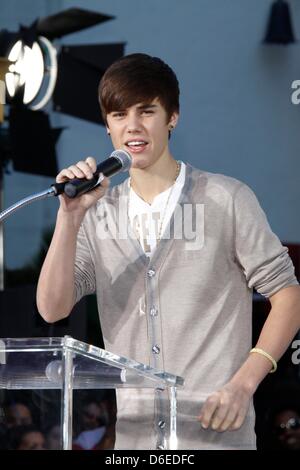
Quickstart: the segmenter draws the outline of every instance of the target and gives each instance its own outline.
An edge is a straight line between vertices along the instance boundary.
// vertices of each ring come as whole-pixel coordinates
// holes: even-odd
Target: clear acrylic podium
[[[72,449],[73,395],[73,390],[92,389],[140,388],[153,388],[170,387],[170,414],[169,449],[176,447],[176,423],[177,417],[176,394],[176,388],[183,385],[183,378],[150,367],[127,358],[118,356],[107,351],[76,340],[68,336],[62,338],[12,338],[0,339],[0,389],[11,390],[46,390],[53,389],[60,390],[62,434],[62,449]]]

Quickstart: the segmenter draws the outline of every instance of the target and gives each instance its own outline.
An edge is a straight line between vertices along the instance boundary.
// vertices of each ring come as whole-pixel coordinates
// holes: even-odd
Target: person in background
[[[4,416],[6,427],[9,429],[18,426],[30,425],[33,423],[32,416],[31,412],[28,406],[22,403],[16,402],[5,407],[4,412]]]
[[[10,430],[10,441],[12,445],[12,449],[17,450],[45,450],[45,438],[42,432],[37,428],[33,425],[20,425]]]
[[[300,383],[294,381],[280,384],[274,389],[265,418],[264,431],[264,448],[267,450],[300,450]]]
[[[287,408],[278,413],[274,418],[273,431],[277,437],[279,443],[281,448],[287,450],[300,450],[300,416],[299,412],[294,409]]]
[[[45,446],[47,450],[62,450],[62,432],[61,427],[59,423],[56,423],[46,427],[48,428],[45,431]]]
[[[80,417],[81,423],[81,430],[79,434],[73,442],[73,450],[94,450],[99,447],[107,431],[108,419],[108,414],[104,402],[98,402],[94,400],[87,401],[83,404]]]

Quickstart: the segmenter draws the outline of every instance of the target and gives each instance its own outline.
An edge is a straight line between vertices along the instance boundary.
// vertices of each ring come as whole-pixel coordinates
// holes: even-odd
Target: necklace
[[[180,162],[176,161],[177,166],[176,171],[176,173],[172,187],[170,189],[167,200],[165,204],[163,214],[161,218],[160,217],[160,222],[157,236],[156,241],[157,239],[157,244],[160,240],[162,235],[162,230],[164,223],[165,218],[171,197],[174,189],[175,183],[178,177],[180,172],[181,166]],[[140,224],[138,222],[134,221],[133,222],[133,229],[137,238],[140,242],[142,245],[142,238],[143,238],[144,249],[147,245],[150,248],[147,242],[142,236]],[[128,205],[128,218],[129,220],[130,204],[130,196],[129,194]]]

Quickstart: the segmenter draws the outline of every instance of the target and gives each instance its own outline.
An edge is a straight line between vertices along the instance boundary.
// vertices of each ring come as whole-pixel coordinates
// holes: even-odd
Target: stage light
[[[18,41],[13,47],[8,56],[8,59],[15,63],[9,67],[9,71],[6,75],[6,82],[7,90],[11,98],[15,96],[16,89],[20,86],[24,86],[24,96],[23,100],[24,104],[28,104],[34,99],[38,92],[43,81],[44,67],[44,62],[41,50],[37,42],[33,44],[32,48],[23,45],[22,41]]]
[[[52,96],[56,85],[58,67],[57,62],[57,51],[50,41],[68,34],[73,33],[106,21],[113,19],[114,17],[76,8],[75,7],[44,18],[38,18],[28,27],[21,25],[17,34],[4,30],[0,32],[0,56],[4,56],[9,60],[13,61],[5,78],[8,99],[9,103],[21,102],[34,110],[40,110],[46,105]]]
[[[47,176],[56,176],[57,172],[56,152],[55,145],[63,128],[52,129],[49,118],[43,109],[54,93],[54,108],[56,112],[61,112],[102,124],[97,97],[98,83],[105,70],[110,64],[123,55],[124,44],[89,45],[78,47],[57,45],[62,51],[59,55],[52,41],[63,36],[94,26],[100,23],[114,19],[116,17],[77,8],[72,8],[49,16],[37,19],[29,26],[21,25],[18,32],[0,30],[0,80],[5,76],[8,110],[8,116],[4,116],[3,104],[5,100],[1,98],[4,85],[0,82],[0,124],[8,118],[8,128],[4,134],[0,126],[0,212],[2,208],[2,186],[3,170],[11,159],[15,170]],[[0,291],[4,288],[3,245],[3,225],[0,224]],[[82,102],[78,103],[78,90],[79,89]],[[6,141],[8,146],[3,157]]]
[[[4,121],[4,105],[6,102],[6,91],[5,80],[5,76],[11,63],[5,58],[0,57],[0,126]]]
[[[97,91],[100,78],[110,64],[123,55],[124,43],[82,45],[78,46],[51,44],[58,38],[114,19],[116,17],[77,8],[71,8],[46,17],[36,19],[30,26],[20,25],[19,30],[14,32],[5,29],[0,31],[0,71],[5,78],[7,112],[6,117],[0,104],[0,123],[7,119],[11,145],[11,157],[14,170],[48,176],[56,176],[57,170],[55,144],[59,134],[51,126],[50,121],[42,110],[53,96],[53,110],[103,125],[98,103]],[[43,155],[41,162],[34,155]],[[0,160],[0,184],[1,178],[2,164]],[[35,139],[36,135],[44,136],[40,139]],[[46,149],[42,146],[42,142],[46,143]],[[82,90],[78,96],[78,89]]]
[[[55,87],[57,75],[57,57],[56,50],[47,38],[40,36],[30,47],[19,40],[13,46],[8,55],[8,60],[15,62],[9,67],[9,71],[6,75],[6,86],[9,97],[13,99],[20,88],[24,87],[23,94],[23,103],[30,106],[31,109],[38,110],[44,107],[50,99],[53,93]]]
[[[269,18],[267,27],[267,31],[263,42],[267,44],[279,44],[286,45],[295,42],[295,37],[294,35],[292,22],[289,4],[283,0],[277,0],[272,4]]]
[[[14,33],[6,30],[0,31],[0,55],[13,61],[5,77],[8,104],[20,106],[22,104],[33,110],[42,110],[53,96],[53,107],[56,112],[61,112],[97,123],[103,124],[98,104],[97,91],[99,80],[109,65],[124,54],[124,43],[105,44],[101,45],[96,44],[80,46],[54,46],[51,41],[71,33],[88,28],[100,23],[114,19],[114,17],[96,12],[75,8],[71,8],[44,18],[38,18],[29,26],[21,25],[19,31]],[[80,97],[81,99],[78,104],[78,84],[81,90]]]
[[[1,70],[5,75],[7,114],[12,144],[12,161],[15,170],[50,176],[55,176],[57,171],[55,149],[52,144],[55,130],[51,129],[50,121],[46,121],[43,113],[36,116],[30,113],[42,110],[53,96],[53,110],[98,123],[103,124],[98,104],[97,93],[99,80],[109,65],[123,55],[124,43],[119,43],[99,45],[95,44],[78,46],[64,46],[56,43],[52,44],[55,39],[96,25],[114,19],[114,17],[100,13],[77,8],[71,8],[50,16],[36,19],[30,26],[21,25],[16,32],[5,30],[0,30],[0,58],[3,57]],[[44,151],[34,138],[36,134],[46,135],[43,141],[52,143],[47,146],[52,149],[52,156]],[[33,139],[25,139],[21,131],[23,126],[19,124],[23,118],[27,132]],[[35,150],[43,156],[44,167],[33,157]],[[3,107],[0,106],[0,123],[4,121]],[[22,153],[24,160],[32,159],[32,162],[20,162]],[[32,126],[33,134],[28,128]],[[78,97],[78,89],[82,90]],[[15,145],[19,140],[21,145]]]
[[[7,93],[12,100],[20,88],[24,88],[23,93],[23,103],[26,105],[31,105],[30,108],[36,110],[40,109],[45,106],[51,97],[55,86],[57,74],[57,67],[56,50],[46,38],[40,37],[30,47],[19,40],[12,47],[8,55],[8,59],[14,63],[10,65],[5,77]],[[40,97],[41,89],[43,91]]]

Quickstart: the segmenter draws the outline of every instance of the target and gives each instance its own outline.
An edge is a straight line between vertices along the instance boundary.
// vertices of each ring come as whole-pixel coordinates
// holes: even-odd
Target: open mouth
[[[143,140],[130,140],[132,141],[127,141],[125,144],[128,149],[132,152],[134,153],[138,153],[144,151],[144,150],[148,144],[149,143]]]

